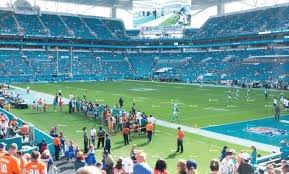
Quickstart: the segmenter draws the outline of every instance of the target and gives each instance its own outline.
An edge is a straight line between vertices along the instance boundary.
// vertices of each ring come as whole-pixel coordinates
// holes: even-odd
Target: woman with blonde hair
[[[186,169],[186,161],[184,160],[179,160],[177,164],[177,174],[187,174]]]

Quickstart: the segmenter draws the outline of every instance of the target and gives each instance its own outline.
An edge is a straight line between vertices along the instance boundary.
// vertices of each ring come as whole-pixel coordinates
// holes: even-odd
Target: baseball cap
[[[196,169],[197,169],[197,162],[194,160],[187,160],[186,163],[186,168],[189,169],[193,169],[191,168]]]
[[[243,153],[240,155],[242,159],[246,160],[250,160],[250,155],[247,153]]]
[[[3,142],[1,142],[0,145],[0,149],[4,149],[5,148],[7,144]]]
[[[123,170],[128,173],[132,173],[133,171],[133,162],[131,158],[127,157],[122,160]]]

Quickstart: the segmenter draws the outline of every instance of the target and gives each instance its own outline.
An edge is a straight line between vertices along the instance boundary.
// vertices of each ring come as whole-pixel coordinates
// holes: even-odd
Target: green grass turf
[[[135,98],[137,109],[147,112],[146,114],[153,114],[156,118],[169,121],[171,120],[172,109],[173,103],[178,103],[180,112],[180,124],[187,125],[193,127],[203,127],[212,125],[216,125],[253,119],[261,118],[269,116],[273,114],[273,109],[266,106],[272,106],[273,95],[275,95],[279,97],[281,92],[269,92],[269,96],[267,100],[264,99],[264,90],[251,90],[250,100],[246,101],[246,89],[240,89],[241,97],[240,101],[234,99],[230,102],[227,101],[227,96],[228,88],[206,87],[201,87],[185,85],[181,85],[162,83],[122,81],[117,82],[97,82],[75,83],[60,83],[38,84],[29,84],[32,90],[40,91],[54,95],[59,89],[62,90],[63,96],[68,98],[69,94],[73,94],[82,98],[83,94],[87,91],[87,95],[89,100],[107,104],[111,106],[118,104],[118,100],[121,96],[124,97],[126,110],[130,109]],[[29,85],[27,84],[18,84],[16,85],[25,88]],[[231,88],[234,97],[236,89]],[[143,88],[148,90],[146,91],[141,91]],[[138,89],[139,91],[131,90],[133,89]],[[289,93],[284,93],[285,96]]]
[[[157,127],[156,134],[153,138],[153,142],[150,144],[146,144],[146,137],[132,137],[131,144],[137,144],[139,150],[144,150],[148,155],[148,162],[153,168],[158,157],[166,160],[170,173],[175,173],[178,159],[193,159],[197,160],[199,167],[199,173],[204,174],[209,174],[209,163],[211,159],[219,157],[221,149],[224,145],[226,145],[240,152],[242,150],[250,152],[250,149],[242,146],[231,144],[216,140],[207,138],[200,136],[187,133],[186,134],[184,142],[184,146],[185,150],[183,154],[175,154],[176,146],[176,130],[161,127]],[[52,112],[51,106],[47,113],[36,113],[31,110],[32,109],[22,110],[13,109],[11,112],[23,119],[30,122],[48,133],[51,127],[56,126],[58,127],[58,131],[64,131],[67,140],[72,140],[82,148],[83,148],[82,141],[82,134],[81,129],[85,126],[89,128],[94,127],[98,128],[99,126],[96,121],[85,119],[78,113],[70,114],[66,112]],[[120,134],[112,136],[112,155],[116,161],[119,157],[124,157],[129,156],[131,145],[127,146],[123,146],[123,141],[122,136]],[[97,151],[97,160],[100,160],[102,151]],[[258,152],[261,154],[268,154],[265,152]]]
[[[195,86],[168,84],[164,83],[136,82],[121,81],[119,82],[101,82],[79,83],[60,83],[38,84],[29,84],[30,89],[52,94],[53,96],[60,88],[64,97],[68,98],[69,94],[82,97],[86,91],[89,100],[112,105],[117,104],[120,96],[124,97],[126,111],[130,108],[135,98],[138,109],[144,111],[148,114],[153,114],[156,118],[166,120],[171,120],[172,103],[178,103],[180,111],[180,123],[190,126],[202,127],[259,118],[272,115],[273,110],[265,105],[272,106],[272,99],[274,95],[280,96],[280,92],[271,92],[267,102],[264,98],[264,90],[251,90],[251,97],[249,103],[245,98],[246,90],[241,90],[241,97],[240,101],[234,100],[228,104],[227,99],[227,94],[228,88],[199,87]],[[226,145],[239,151],[243,148],[246,152],[250,149],[244,147],[186,133],[185,144],[185,153],[180,155],[173,154],[176,148],[176,130],[160,127],[157,130],[157,135],[153,137],[153,142],[147,146],[145,138],[133,138],[132,144],[137,144],[139,148],[148,153],[148,161],[152,167],[159,156],[166,159],[170,172],[174,173],[176,169],[176,163],[178,159],[187,159],[191,158],[197,160],[199,164],[199,172],[205,174],[209,171],[208,167],[210,159],[218,157],[222,147]],[[70,115],[66,113],[57,113],[51,112],[45,113],[34,113],[30,110],[12,110],[16,115],[34,124],[38,127],[47,132],[54,126],[58,126],[60,130],[64,131],[67,139],[71,139],[81,146],[82,144],[82,134],[80,130],[85,126],[89,128],[94,126],[98,127],[95,121],[86,120],[78,114]],[[120,156],[128,156],[131,146],[124,147],[121,134],[112,137],[112,152],[116,160]],[[16,84],[18,86],[26,88],[28,84]],[[100,151],[97,155],[100,160]],[[237,89],[231,89],[233,93]],[[266,154],[264,151],[259,153]]]

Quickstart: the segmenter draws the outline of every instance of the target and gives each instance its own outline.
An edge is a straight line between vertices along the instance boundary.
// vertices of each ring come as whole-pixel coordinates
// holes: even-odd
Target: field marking
[[[61,124],[57,124],[57,127],[67,127],[68,125]]]
[[[238,106],[232,105],[227,105],[228,108],[236,108]]]
[[[205,107],[207,108],[202,108],[206,110],[220,111],[224,111],[228,112],[230,110],[222,108],[209,107]]]
[[[212,102],[218,102],[220,100],[218,99],[210,99],[207,101]]]
[[[98,102],[102,102],[106,100],[102,99],[97,99],[94,101]]]
[[[255,100],[253,99],[248,99],[247,102],[255,102]]]
[[[160,108],[160,105],[152,105],[153,108]]]
[[[144,92],[153,91],[157,91],[157,89],[151,88],[131,88],[127,90],[138,92]]]
[[[189,105],[189,107],[194,108],[200,107],[197,105]]]
[[[137,97],[137,98],[143,100],[147,100],[151,98],[149,98],[141,97]]]
[[[171,102],[159,102],[162,104],[172,104],[170,105],[176,104],[181,105],[185,105],[185,103],[179,102],[175,102],[169,101]]]
[[[289,121],[287,120],[280,120],[281,123],[289,124]]]

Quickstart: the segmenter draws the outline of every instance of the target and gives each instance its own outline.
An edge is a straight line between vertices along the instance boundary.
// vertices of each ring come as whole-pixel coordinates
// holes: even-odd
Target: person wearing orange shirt
[[[123,128],[123,132],[122,130],[124,141],[124,145],[129,145],[129,135],[130,131],[129,127],[125,126],[127,127]]]
[[[21,174],[20,163],[18,159],[14,156],[16,153],[18,149],[18,148],[17,144],[13,143],[12,143],[9,148],[9,152],[4,155],[0,158],[0,174]]]
[[[2,142],[0,144],[0,157],[6,154],[8,152],[5,150],[6,144],[7,143]]]
[[[39,160],[40,158],[40,153],[37,151],[33,151],[31,155],[32,161],[28,163],[25,167],[24,172],[24,174],[32,174],[30,173],[37,174],[47,174],[47,169],[45,164]]]
[[[152,139],[153,131],[154,128],[152,127],[154,127],[152,123],[150,121],[146,126],[147,135],[147,139],[148,143],[150,143]]]
[[[15,157],[16,155],[16,157],[20,162],[20,168],[23,169],[24,169],[25,165],[26,167],[27,162],[26,158],[23,157],[23,152],[19,151],[17,151]]]
[[[183,129],[182,131],[181,127],[178,127],[177,140],[177,149],[176,153],[180,151],[180,153],[183,153],[183,140],[185,135]]]
[[[55,161],[58,161],[59,159],[60,152],[61,148],[61,142],[59,136],[58,138],[58,134],[53,140],[54,147],[55,151]]]

